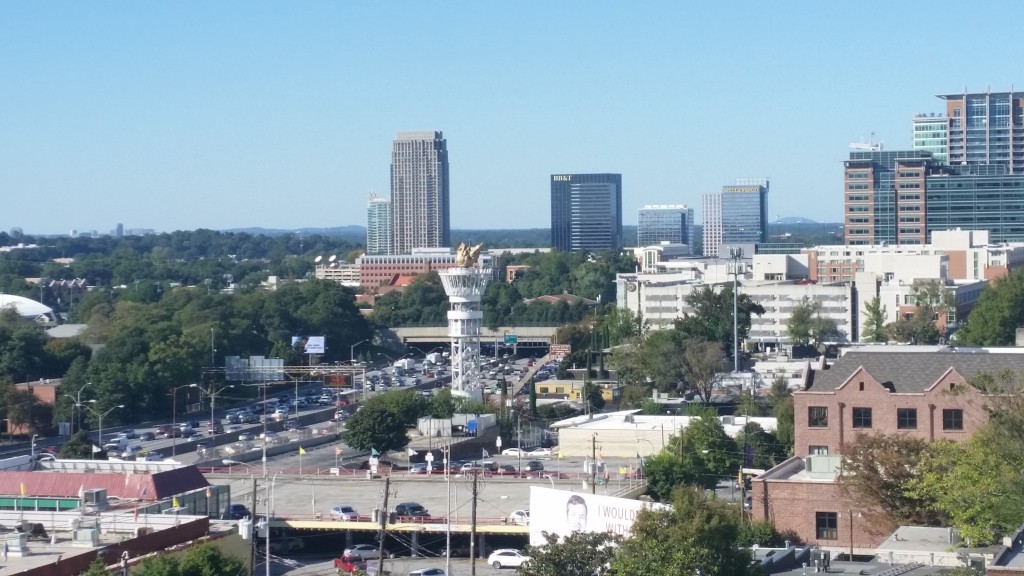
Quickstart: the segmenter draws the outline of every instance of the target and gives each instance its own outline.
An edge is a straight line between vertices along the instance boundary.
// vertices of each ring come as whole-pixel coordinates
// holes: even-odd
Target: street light
[[[209,421],[211,440],[211,447],[216,446],[216,427],[214,418],[215,402],[216,398],[222,394],[226,390],[235,386],[233,384],[229,384],[218,389],[215,389],[215,385],[211,382],[208,394],[210,398],[210,421]]]
[[[31,442],[30,451],[31,460],[34,461],[35,457],[35,451],[36,439],[40,436],[37,434],[33,434],[31,438]]]
[[[350,346],[350,362],[355,363],[354,351],[357,346],[363,343],[371,341],[369,339],[364,339]]]
[[[100,445],[101,450],[103,446],[103,440],[102,436],[103,430],[103,418],[108,415],[114,410],[118,408],[122,408],[126,407],[122,404],[113,407],[102,413],[86,405],[84,406],[98,418],[98,442]],[[89,400],[88,404],[95,404],[97,400]],[[95,459],[95,450],[92,450],[92,458]]]
[[[179,432],[176,426],[176,390],[183,388],[197,388],[199,384],[193,383],[172,388],[172,428],[171,432],[172,440],[172,459],[176,454],[176,442]]]
[[[90,385],[88,382],[78,389],[77,393],[73,396],[70,394],[65,393],[64,396],[74,401],[73,410],[72,427],[71,434],[73,435],[75,431],[74,429],[75,419],[75,411],[77,411],[78,429],[81,430],[81,394],[84,389]]]

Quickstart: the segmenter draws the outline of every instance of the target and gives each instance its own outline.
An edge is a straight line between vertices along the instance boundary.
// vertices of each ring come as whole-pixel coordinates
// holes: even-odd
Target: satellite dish
[[[338,258],[337,257],[336,255],[331,255],[329,258],[329,262],[336,262],[334,261]]]
[[[323,257],[322,255],[318,255],[315,259],[314,261],[315,263],[319,263],[322,261]]]
[[[338,264],[337,262],[332,262],[330,265],[331,268],[337,268]]]

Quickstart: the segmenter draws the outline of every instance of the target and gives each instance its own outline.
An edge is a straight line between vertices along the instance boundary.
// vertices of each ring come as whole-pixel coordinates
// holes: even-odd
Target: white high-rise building
[[[719,193],[704,194],[702,198],[703,216],[703,255],[709,257],[717,257],[723,240],[722,201],[722,195]]]

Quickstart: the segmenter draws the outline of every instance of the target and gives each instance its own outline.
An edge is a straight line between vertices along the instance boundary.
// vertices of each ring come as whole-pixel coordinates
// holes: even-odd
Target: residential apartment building
[[[391,222],[391,202],[389,198],[381,198],[371,193],[369,200],[367,214],[366,254],[377,255],[391,254],[392,231]]]
[[[390,254],[408,254],[414,249],[448,247],[450,242],[449,160],[446,141],[440,131],[421,132],[399,132],[393,143],[391,170],[391,239]]]
[[[755,520],[771,520],[778,531],[794,531],[803,541],[825,547],[852,547],[856,550],[872,549],[888,537],[888,532],[880,532],[839,481],[842,449],[865,434],[901,434],[931,442],[941,440],[964,441],[987,422],[988,397],[969,383],[975,376],[1010,371],[1017,373],[1024,371],[1024,349],[952,349],[941,347],[886,348],[881,346],[849,351],[829,367],[822,365],[805,370],[802,389],[793,394],[795,421],[795,456],[752,481],[752,514]]]
[[[694,237],[694,209],[682,205],[646,205],[638,211],[638,247],[643,247],[666,243],[671,244],[686,244],[692,248]]]
[[[703,226],[702,230],[703,240],[703,256],[708,257],[718,257],[723,240],[722,196],[719,192],[714,194],[706,194],[702,195]]]
[[[596,251],[615,250],[622,247],[622,174],[603,173],[599,174],[566,174],[552,175],[550,184],[551,202],[551,222],[552,248],[564,251]]]

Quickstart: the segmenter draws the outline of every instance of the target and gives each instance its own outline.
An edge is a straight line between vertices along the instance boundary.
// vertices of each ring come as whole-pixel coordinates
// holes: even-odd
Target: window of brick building
[[[808,453],[811,455],[828,455],[828,447],[820,445],[810,445],[808,448]]]
[[[808,408],[808,427],[828,427],[828,411],[827,407],[818,407],[812,406]]]
[[[963,430],[963,410],[959,409],[943,409],[943,430]]]
[[[917,429],[917,410],[912,408],[901,408],[897,410],[897,429]]]
[[[853,428],[864,428],[868,429],[872,428],[872,408],[854,407],[852,410],[852,416]]]
[[[838,539],[837,527],[838,523],[838,514],[834,512],[816,512],[816,535],[818,540],[834,540]]]

